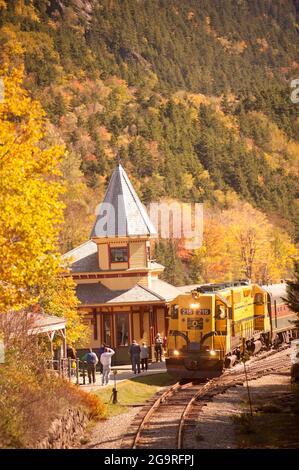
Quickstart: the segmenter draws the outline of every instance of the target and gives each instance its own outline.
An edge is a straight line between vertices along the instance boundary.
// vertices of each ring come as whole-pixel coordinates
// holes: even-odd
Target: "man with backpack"
[[[90,348],[89,352],[87,355],[87,370],[89,382],[89,384],[94,383],[96,382],[96,378],[95,376],[96,370],[96,366],[98,362],[98,358],[91,348]]]

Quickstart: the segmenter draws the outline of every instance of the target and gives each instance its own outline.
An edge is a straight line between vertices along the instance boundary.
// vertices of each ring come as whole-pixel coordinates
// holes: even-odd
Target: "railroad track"
[[[182,437],[183,428],[181,424],[183,419],[183,414],[194,397],[206,384],[194,384],[190,382],[183,384],[178,382],[156,397],[153,403],[150,403],[143,408],[142,416],[137,418],[131,436],[127,436],[122,446],[126,448],[167,448],[169,449],[178,448],[178,430],[181,429],[180,436]]]
[[[124,437],[121,448],[184,449],[184,436],[193,432],[197,424],[199,414],[204,406],[213,399],[213,396],[224,392],[230,387],[241,385],[245,382],[245,375],[244,364],[240,363],[232,369],[227,370],[223,375],[204,383],[189,382],[184,384],[178,382],[161,393],[145,406],[132,424],[130,433]],[[246,363],[246,371],[248,380],[256,379],[262,376],[272,374],[286,367],[286,361],[288,353],[287,347],[279,351],[263,353]]]

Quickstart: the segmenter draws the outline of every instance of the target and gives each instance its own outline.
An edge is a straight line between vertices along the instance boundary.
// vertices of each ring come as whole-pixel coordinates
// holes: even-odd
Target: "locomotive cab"
[[[215,294],[202,295],[196,291],[191,292],[193,293],[180,296],[179,304],[174,302],[169,305],[170,317],[168,339],[168,352],[166,360],[167,370],[173,375],[189,378],[208,378],[217,376],[221,374],[223,367],[223,347],[221,347],[221,341],[215,341],[215,324],[222,331],[226,330],[227,313],[228,309],[226,304],[221,300],[218,305]]]

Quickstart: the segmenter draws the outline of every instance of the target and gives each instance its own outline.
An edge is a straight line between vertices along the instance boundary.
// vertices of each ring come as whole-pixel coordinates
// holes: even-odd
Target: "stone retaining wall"
[[[69,448],[83,435],[89,420],[85,412],[80,409],[67,409],[63,416],[54,420],[51,425],[46,438],[45,438],[36,445],[35,448],[40,449],[64,449]]]

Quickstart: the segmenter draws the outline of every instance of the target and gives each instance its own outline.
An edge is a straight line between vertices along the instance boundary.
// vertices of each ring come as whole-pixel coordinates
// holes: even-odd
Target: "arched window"
[[[221,304],[218,304],[216,307],[216,318],[219,319],[225,319],[226,317],[226,309],[225,305]]]
[[[264,304],[263,303],[263,295],[262,293],[259,293],[255,294],[255,304],[260,305]]]

